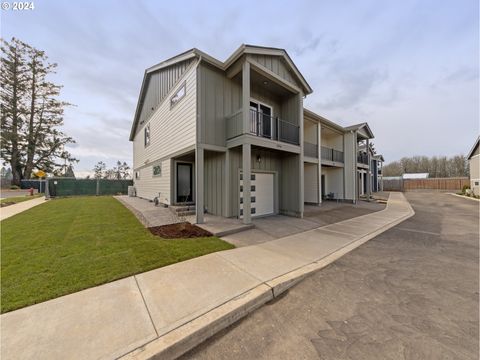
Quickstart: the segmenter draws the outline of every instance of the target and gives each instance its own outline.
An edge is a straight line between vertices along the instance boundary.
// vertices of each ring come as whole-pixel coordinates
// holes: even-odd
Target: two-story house
[[[284,49],[242,45],[224,63],[197,49],[190,50],[146,70],[143,81],[130,137],[133,142],[133,158],[134,180],[137,196],[151,200],[155,198],[164,205],[183,204],[195,204],[197,223],[203,223],[204,212],[220,216],[242,218],[244,223],[250,223],[252,217],[279,214],[302,217],[305,203],[317,204],[326,198],[356,201],[356,154],[358,138],[365,136],[365,126],[348,130],[303,108],[303,98],[313,91]]]

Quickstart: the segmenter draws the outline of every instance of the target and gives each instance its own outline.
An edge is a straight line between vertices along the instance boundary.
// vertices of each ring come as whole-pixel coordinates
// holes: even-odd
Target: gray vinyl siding
[[[163,166],[169,166],[166,162],[172,155],[195,146],[196,142],[196,101],[197,97],[196,70],[193,66],[178,80],[186,83],[186,95],[172,109],[167,98],[159,105],[155,112],[147,122],[139,126],[133,141],[133,170],[143,169],[140,179],[134,181],[138,196],[152,200],[160,191],[162,202],[169,204],[173,195],[170,184],[170,178],[163,174],[161,178],[153,177],[151,173],[151,166],[163,158]],[[144,145],[144,127],[150,123],[151,144],[147,146]],[[149,168],[147,171],[142,168]]]
[[[300,87],[302,85],[296,81],[295,77],[285,63],[285,61],[282,57],[278,56],[263,55],[257,54],[251,54],[251,58],[273,72],[279,76],[283,79],[292,84]]]
[[[299,193],[299,177],[291,174],[298,174],[299,163],[299,156],[295,154],[277,152],[266,149],[253,148],[251,161],[252,167],[252,172],[259,171],[275,172],[278,177],[278,190],[275,196],[278,202],[280,213],[292,215],[298,215]],[[237,217],[239,210],[239,172],[242,168],[242,153],[241,148],[230,149],[230,165],[229,169],[230,185],[229,202],[230,206],[228,213],[228,217]],[[259,155],[261,159],[260,163],[256,160]]]
[[[204,160],[204,206],[207,208],[207,212],[219,216],[223,216],[224,198],[226,190],[225,187],[225,153],[217,152],[205,151]]]
[[[199,130],[199,142],[205,144],[224,146],[226,145],[226,139],[225,118],[241,108],[242,100],[242,96],[241,85],[227,78],[224,73],[206,64],[202,63],[198,69],[198,106],[199,118],[198,122]]]
[[[140,112],[139,123],[142,124],[150,119],[152,115],[157,109],[158,106],[163,100],[169,92],[177,83],[180,78],[195,59],[188,59],[188,60],[175,64],[164,69],[159,70],[153,73],[149,74],[146,86],[146,90],[143,101],[143,105]]]

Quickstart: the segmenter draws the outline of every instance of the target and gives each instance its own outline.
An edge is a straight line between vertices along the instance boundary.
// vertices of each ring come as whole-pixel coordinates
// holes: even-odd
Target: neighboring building
[[[377,154],[372,156],[372,172],[373,176],[372,185],[372,191],[374,192],[383,191],[383,178],[382,169],[384,161],[385,161],[382,155]]]
[[[403,179],[425,179],[429,178],[429,173],[404,173],[402,176]]]
[[[224,63],[196,49],[190,50],[146,70],[144,77],[130,138],[133,143],[134,184],[138,196],[148,199],[158,198],[164,204],[195,204],[198,223],[202,223],[204,211],[218,216],[242,218],[248,224],[254,216],[281,214],[302,217],[305,203],[317,204],[328,198],[355,202],[359,197],[357,175],[358,169],[369,171],[369,162],[359,164],[357,156],[359,142],[374,138],[366,123],[344,128],[304,108],[302,99],[313,91],[284,49],[242,45]]]
[[[470,183],[470,187],[474,195],[480,195],[480,148],[479,150],[480,135],[476,141],[474,145],[468,154],[467,158],[469,162]]]

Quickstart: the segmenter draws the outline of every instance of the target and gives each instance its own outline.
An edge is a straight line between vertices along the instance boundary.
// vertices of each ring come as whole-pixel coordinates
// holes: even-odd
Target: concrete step
[[[188,211],[178,211],[174,213],[178,216],[189,216],[197,214],[195,210],[190,210]]]
[[[171,211],[176,212],[193,211],[191,210],[195,211],[196,208],[195,205],[188,206],[184,206],[180,205],[181,206],[173,205],[169,207]]]

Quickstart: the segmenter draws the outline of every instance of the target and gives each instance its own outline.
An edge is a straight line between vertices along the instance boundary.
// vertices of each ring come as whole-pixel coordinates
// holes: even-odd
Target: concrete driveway
[[[367,214],[384,209],[385,205],[374,202],[359,201],[357,204],[353,204],[332,202],[325,202],[320,206],[306,205],[303,219],[293,217],[278,215],[253,219],[254,229],[249,230],[223,237],[221,238],[239,247],[253,245],[295,234],[359,216]]]
[[[405,193],[416,213],[415,216],[373,239],[291,289],[285,296],[264,307],[190,352],[183,359],[356,359],[479,359],[479,203],[440,193]]]

